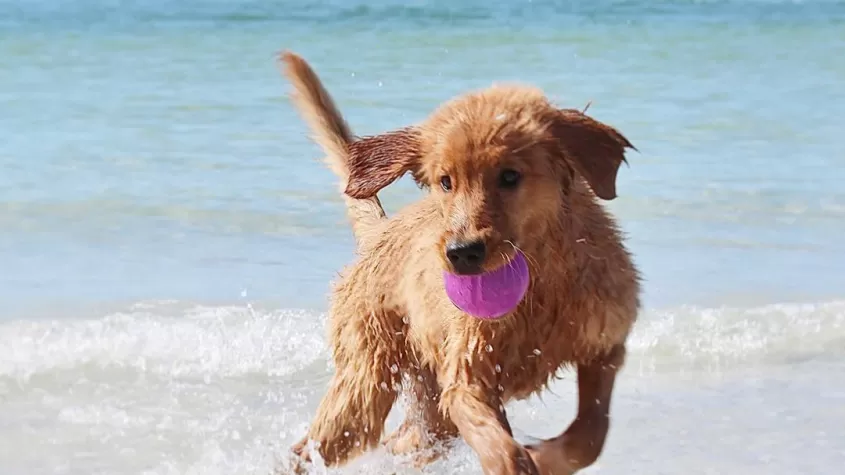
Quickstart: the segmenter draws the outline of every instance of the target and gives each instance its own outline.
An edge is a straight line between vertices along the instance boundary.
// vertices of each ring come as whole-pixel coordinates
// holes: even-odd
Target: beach
[[[617,128],[637,147],[619,171],[616,200],[604,203],[619,221],[643,278],[643,308],[629,343],[629,359],[617,383],[610,434],[603,455],[586,474],[824,474],[845,464],[845,131],[845,2],[819,0],[627,1],[491,3],[472,0],[341,2],[151,0],[144,2],[0,0],[0,384],[0,474],[267,474],[304,433],[332,372],[323,327],[330,283],[354,256],[354,243],[335,180],[286,95],[290,87],[277,70],[276,55],[288,47],[312,62],[357,135],[374,134],[420,121],[445,99],[501,80],[536,84],[561,106],[581,109]],[[508,406],[519,440],[558,435],[575,415],[574,373],[566,373],[544,396]],[[378,449],[337,473],[418,473]],[[452,454],[423,473],[481,474],[476,456],[461,442]],[[407,177],[379,194],[390,214],[423,194]],[[391,429],[402,420],[399,406],[388,419]]]

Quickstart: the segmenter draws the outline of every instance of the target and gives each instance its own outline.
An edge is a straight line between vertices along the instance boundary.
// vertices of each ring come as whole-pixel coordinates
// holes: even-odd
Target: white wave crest
[[[294,374],[314,364],[324,365],[328,359],[323,328],[324,314],[302,310],[281,310],[257,312],[248,306],[207,307],[199,306],[173,311],[169,305],[139,304],[125,311],[90,320],[17,321],[0,324],[0,376],[26,380],[36,374],[60,370],[125,369],[152,374],[161,378],[200,378],[257,375],[274,377]],[[657,372],[690,369],[718,370],[736,366],[794,361],[845,351],[845,301],[823,303],[779,304],[748,308],[707,308],[683,307],[644,313],[629,340],[630,361],[642,372]]]
[[[0,375],[26,379],[37,373],[85,367],[128,369],[151,373],[164,378],[185,377],[233,376],[254,373],[272,376],[282,376],[299,370],[325,355],[323,316],[314,312],[282,310],[263,313],[254,312],[251,307],[192,307],[176,317],[157,310],[157,305],[135,305],[131,310],[92,320],[18,321],[0,325],[0,345],[5,349],[0,356]]]

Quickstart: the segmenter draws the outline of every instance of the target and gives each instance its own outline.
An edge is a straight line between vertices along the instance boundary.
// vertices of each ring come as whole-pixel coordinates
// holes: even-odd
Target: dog
[[[616,223],[598,201],[616,198],[616,175],[628,149],[637,150],[619,131],[576,110],[555,108],[540,89],[520,84],[498,84],[445,101],[423,122],[381,135],[355,137],[315,72],[303,58],[287,50],[279,57],[283,71],[293,86],[292,98],[339,181],[357,245],[357,257],[333,286],[328,321],[328,337],[336,370],[306,436],[291,449],[299,467],[308,467],[315,449],[328,466],[339,466],[381,443],[385,419],[402,391],[410,398],[404,423],[383,442],[393,454],[421,454],[415,463],[420,467],[442,455],[444,443],[461,436],[479,458],[484,474],[569,475],[595,462],[602,452],[609,428],[611,399],[616,377],[625,360],[625,344],[640,309],[640,276]],[[444,271],[460,274],[479,274],[507,264],[519,251],[527,258],[531,275],[527,293],[517,307],[502,318],[482,320],[469,315],[453,305],[444,290]],[[542,391],[564,368],[577,370],[578,398],[576,418],[561,435],[526,447],[515,440],[503,406]],[[425,197],[387,218],[376,193],[408,172],[425,191]]]

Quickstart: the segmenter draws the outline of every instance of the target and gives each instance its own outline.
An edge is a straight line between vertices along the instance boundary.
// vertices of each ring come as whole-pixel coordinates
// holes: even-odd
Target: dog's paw
[[[387,451],[394,455],[404,455],[413,453],[424,449],[427,444],[423,432],[419,427],[404,424],[384,439],[383,444]]]
[[[428,433],[419,425],[405,423],[384,439],[383,445],[388,453],[406,460],[409,465],[419,470],[443,457],[448,448],[448,439],[440,440]]]
[[[573,475],[578,471],[576,467],[571,461],[567,460],[566,452],[557,444],[547,441],[536,443],[525,447],[541,475]]]
[[[291,456],[286,459],[274,469],[272,475],[304,475],[309,473],[309,464],[295,457]]]
[[[290,451],[286,455],[280,466],[276,468],[273,475],[304,475],[311,472],[312,463],[309,444],[306,438],[291,447]]]

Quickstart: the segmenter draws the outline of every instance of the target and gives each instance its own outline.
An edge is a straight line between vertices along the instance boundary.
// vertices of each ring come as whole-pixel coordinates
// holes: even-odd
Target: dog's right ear
[[[353,198],[364,199],[374,196],[382,189],[399,178],[407,172],[413,172],[416,178],[422,154],[419,132],[413,128],[405,128],[399,130],[378,135],[362,138],[348,144],[347,149],[348,168],[349,174],[345,194]]]
[[[569,109],[562,109],[555,112],[552,129],[569,163],[589,184],[597,197],[609,201],[616,197],[616,180],[618,169],[625,160],[625,149],[636,149],[623,135],[614,128],[589,117],[580,111]]]

